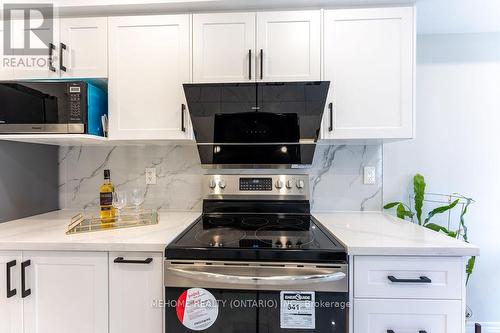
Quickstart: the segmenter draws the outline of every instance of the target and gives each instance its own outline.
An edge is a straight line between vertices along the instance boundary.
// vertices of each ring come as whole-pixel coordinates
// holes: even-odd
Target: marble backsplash
[[[98,189],[103,180],[103,169],[110,169],[113,182],[117,189],[128,190],[137,186],[146,187],[145,204],[165,209],[180,210],[201,210],[202,194],[202,175],[214,173],[304,173],[310,176],[312,192],[312,210],[317,211],[341,211],[380,210],[382,205],[382,145],[343,146],[318,145],[312,168],[301,170],[211,170],[201,168],[196,147],[191,145],[173,145],[169,146],[83,146],[61,147],[59,151],[60,209],[83,209],[96,207],[98,203]],[[377,171],[377,185],[363,185],[363,166],[375,166]],[[156,167],[158,184],[145,186],[145,168]]]

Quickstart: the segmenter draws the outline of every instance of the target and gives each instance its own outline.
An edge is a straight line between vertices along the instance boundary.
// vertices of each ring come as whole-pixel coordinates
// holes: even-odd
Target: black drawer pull
[[[16,295],[17,294],[17,290],[15,289],[11,289],[11,268],[15,266],[16,266],[17,263],[16,260],[12,260],[6,264],[6,282],[7,288],[6,286],[7,294],[7,298],[10,298]]]
[[[252,52],[251,48],[248,52],[249,62],[248,75],[248,79],[251,80],[252,80]]]
[[[185,112],[186,108],[185,104],[181,104],[181,130],[182,132],[186,132],[185,123],[184,125],[185,121]]]
[[[22,298],[25,298],[31,295],[31,289],[26,289],[26,267],[30,266],[32,261],[28,260],[21,263],[21,294]]]
[[[329,103],[328,107],[329,109],[329,124],[328,131],[331,132],[332,132],[333,128],[333,103]]]
[[[425,276],[421,276],[417,279],[399,279],[393,276],[389,276],[387,277],[391,282],[396,283],[432,283],[432,280]]]
[[[264,60],[263,57],[264,57],[263,53],[263,49],[261,49],[260,52],[260,79],[263,80],[264,72],[264,67],[263,69],[264,64]]]
[[[395,331],[393,330],[387,330],[387,333],[395,333]],[[427,331],[423,330],[419,330],[419,332],[417,333],[427,333]]]
[[[56,48],[54,44],[53,43],[49,43],[49,53],[48,66],[50,71],[55,72],[56,72],[56,68],[53,65],[53,52]]]
[[[67,68],[64,66],[63,61],[63,51],[67,49],[67,48],[66,44],[62,43],[60,43],[59,58],[60,70],[61,70],[65,72],[67,71]]]
[[[118,258],[114,259],[114,263],[133,264],[150,264],[153,260],[153,258],[148,258],[144,260],[127,260],[122,257],[116,257]]]

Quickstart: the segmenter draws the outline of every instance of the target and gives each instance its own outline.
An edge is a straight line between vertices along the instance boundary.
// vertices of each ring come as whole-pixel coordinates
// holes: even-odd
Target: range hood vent
[[[312,164],[316,142],[318,138],[324,109],[330,82],[326,81],[314,82],[252,83],[194,84],[183,84],[202,165],[206,167],[239,168],[279,168],[306,167]]]

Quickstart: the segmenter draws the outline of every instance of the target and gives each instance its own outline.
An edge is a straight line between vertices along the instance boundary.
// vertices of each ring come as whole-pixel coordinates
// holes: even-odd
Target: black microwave
[[[104,136],[103,117],[107,117],[107,95],[102,89],[91,83],[83,81],[51,81],[9,82],[0,82],[0,134],[54,133],[89,134],[93,135]]]

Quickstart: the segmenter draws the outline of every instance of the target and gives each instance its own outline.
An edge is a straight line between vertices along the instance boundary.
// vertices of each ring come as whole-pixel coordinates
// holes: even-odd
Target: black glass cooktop
[[[346,260],[346,251],[308,212],[308,203],[305,210],[301,206],[303,202],[295,202],[295,206],[291,208],[292,202],[287,202],[285,206],[281,203],[261,202],[259,207],[254,206],[251,212],[235,212],[235,210],[250,210],[248,206],[244,209],[245,204],[233,202],[218,207],[217,212],[206,208],[203,215],[166,247],[166,259],[215,260],[258,260],[281,261],[339,261]],[[209,207],[213,208],[218,203],[212,202]],[[289,211],[283,212],[285,207],[290,207]]]

